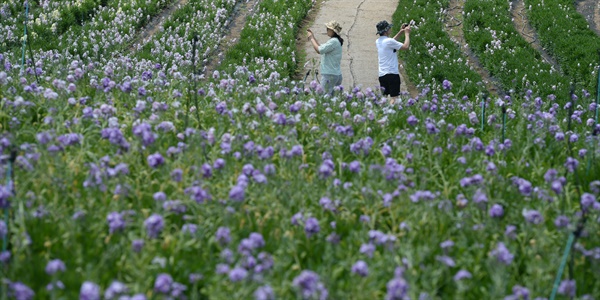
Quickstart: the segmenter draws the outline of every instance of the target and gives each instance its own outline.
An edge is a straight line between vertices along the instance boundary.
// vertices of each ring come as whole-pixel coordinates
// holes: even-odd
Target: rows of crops
[[[554,93],[519,66],[529,79],[505,87],[516,91],[508,97],[480,100],[481,78],[465,64],[464,57],[435,20],[448,2],[400,4],[394,24],[406,18],[415,19],[414,48],[406,54],[408,74],[424,87],[418,99],[401,99],[393,106],[376,91],[337,86],[334,96],[324,95],[319,83],[291,81],[298,60],[293,40],[299,24],[314,3],[310,1],[260,1],[237,43],[226,55],[221,68],[193,85],[192,62],[212,59],[237,1],[189,1],[173,14],[149,43],[129,51],[140,27],[128,32],[93,18],[143,25],[135,13],[122,15],[107,8],[119,1],[93,2],[87,18],[57,33],[57,50],[32,43],[33,59],[22,72],[20,45],[6,43],[0,52],[0,78],[1,170],[0,205],[6,213],[0,225],[3,248],[0,253],[1,299],[400,299],[525,299],[550,296],[568,235],[583,223],[565,273],[555,290],[561,298],[592,299],[600,294],[598,267],[600,256],[599,216],[600,172],[597,109],[590,84],[580,80],[572,98],[565,83],[557,84]],[[468,37],[484,42],[494,29],[503,46],[513,44],[509,28],[492,23],[479,27],[485,35]],[[490,6],[476,12],[486,13],[497,4],[497,22],[505,22],[506,2],[486,1]],[[499,59],[512,66],[510,54],[496,59],[483,47],[481,61]],[[11,1],[3,9],[15,17],[23,7]],[[47,11],[42,1],[31,6],[33,15]],[[473,24],[484,22],[473,11],[464,18]],[[147,6],[164,7],[174,2],[146,2]],[[18,19],[1,25],[18,31]],[[501,69],[493,71],[500,79],[505,73]],[[81,37],[69,33],[86,31]],[[85,40],[93,34],[101,39]]]

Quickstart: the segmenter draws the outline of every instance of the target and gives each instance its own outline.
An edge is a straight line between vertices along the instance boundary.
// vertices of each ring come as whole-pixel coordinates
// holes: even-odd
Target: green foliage
[[[600,44],[600,37],[592,31],[584,17],[576,11],[573,1],[565,0],[525,0],[528,14],[532,24],[536,28],[541,44],[557,59],[565,73],[578,87],[591,91],[596,89],[596,80],[598,72]]]

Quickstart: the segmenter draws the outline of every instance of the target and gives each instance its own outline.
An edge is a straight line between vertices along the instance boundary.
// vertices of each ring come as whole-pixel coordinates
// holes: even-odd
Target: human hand
[[[314,35],[311,29],[307,29],[307,35],[309,41]]]

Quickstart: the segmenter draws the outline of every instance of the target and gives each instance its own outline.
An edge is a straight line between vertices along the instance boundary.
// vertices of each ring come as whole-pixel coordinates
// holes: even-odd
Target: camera
[[[403,23],[405,24],[402,24],[401,28],[403,29],[409,25],[408,23]]]

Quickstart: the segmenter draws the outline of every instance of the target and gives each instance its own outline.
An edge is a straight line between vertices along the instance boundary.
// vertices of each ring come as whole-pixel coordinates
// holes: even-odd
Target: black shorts
[[[395,97],[399,95],[400,91],[400,86],[401,82],[399,74],[386,74],[386,75],[379,77],[379,81],[380,85],[381,86],[383,91],[382,90],[383,95],[388,95],[391,97]]]

